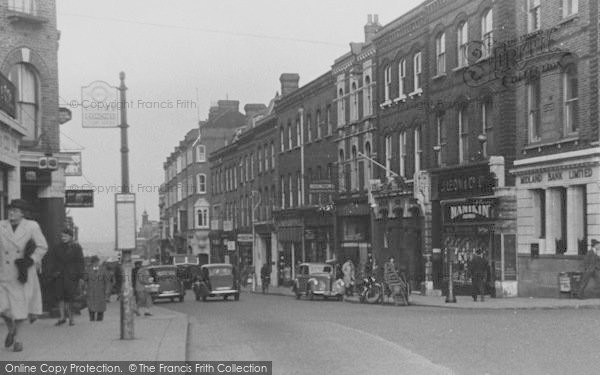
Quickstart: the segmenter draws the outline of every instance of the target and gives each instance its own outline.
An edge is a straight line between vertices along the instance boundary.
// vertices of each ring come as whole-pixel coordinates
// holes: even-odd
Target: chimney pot
[[[376,24],[380,23],[378,21],[378,16],[376,13],[374,16],[374,23]]]
[[[368,24],[370,24],[374,21],[373,20],[372,14],[368,14]]]

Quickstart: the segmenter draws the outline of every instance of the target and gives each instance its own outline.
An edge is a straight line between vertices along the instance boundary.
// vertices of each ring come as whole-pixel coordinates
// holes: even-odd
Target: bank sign
[[[487,199],[468,200],[457,202],[446,203],[443,210],[444,216],[444,222],[448,224],[479,222],[486,222],[495,220],[497,216],[496,213],[497,200],[493,198]]]

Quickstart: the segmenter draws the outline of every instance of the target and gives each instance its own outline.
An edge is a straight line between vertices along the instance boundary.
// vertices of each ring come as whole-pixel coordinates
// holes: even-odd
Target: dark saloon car
[[[144,286],[149,292],[153,301],[167,298],[173,301],[177,298],[179,302],[183,302],[185,295],[185,289],[182,281],[178,276],[177,267],[172,265],[156,265],[141,268],[138,272],[138,280],[146,279],[150,282]]]
[[[197,300],[206,301],[208,297],[222,297],[225,301],[229,296],[233,296],[234,300],[238,301],[240,293],[238,276],[235,269],[231,264],[221,263],[207,264],[201,266],[200,274],[197,280],[194,284],[193,289]]]
[[[303,263],[299,265],[297,274],[292,288],[298,300],[302,295],[306,295],[311,301],[315,295],[324,297],[326,299],[331,297],[340,300],[343,298],[344,287],[340,280],[336,280],[335,269],[334,265],[325,263]]]

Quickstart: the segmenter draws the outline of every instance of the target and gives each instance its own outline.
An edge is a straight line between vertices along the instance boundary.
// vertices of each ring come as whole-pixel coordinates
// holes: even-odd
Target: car
[[[182,281],[186,290],[191,289],[192,285],[194,279],[196,279],[200,272],[200,265],[196,264],[184,263],[186,264],[180,264],[176,265],[177,271],[178,276]]]
[[[225,300],[232,295],[235,301],[239,301],[240,293],[239,282],[239,278],[235,269],[231,264],[223,263],[215,263],[213,264],[205,264],[200,267],[200,274],[194,284],[193,289],[197,300],[206,301],[208,297],[221,297]]]
[[[138,272],[138,279],[142,280],[146,279],[150,282],[144,286],[149,292],[153,302],[158,299],[169,299],[173,302],[177,298],[179,302],[183,302],[185,297],[185,289],[182,281],[178,276],[177,267],[172,265],[155,265],[143,267]]]
[[[300,263],[292,288],[297,299],[304,295],[309,299],[313,300],[315,296],[321,296],[325,299],[331,298],[335,298],[339,300],[343,299],[344,288],[342,280],[336,280],[335,268],[334,265],[325,263]]]

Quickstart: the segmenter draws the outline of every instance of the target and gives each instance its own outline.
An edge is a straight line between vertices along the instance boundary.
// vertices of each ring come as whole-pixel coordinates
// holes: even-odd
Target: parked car
[[[335,269],[334,265],[325,263],[300,263],[292,288],[298,300],[303,295],[312,300],[316,296],[321,296],[325,299],[332,298],[336,298],[342,301],[344,290],[343,282],[336,279]]]
[[[239,284],[239,278],[235,269],[231,264],[221,263],[207,264],[201,266],[200,274],[198,278],[194,283],[193,288],[197,301],[201,299],[205,302],[208,297],[222,297],[225,301],[229,296],[233,296],[235,301],[239,300],[240,293]]]
[[[180,302],[184,302],[185,292],[183,281],[178,276],[177,271],[177,267],[172,265],[157,265],[142,267],[138,273],[138,278],[142,279],[147,276],[150,283],[145,286],[150,293],[152,300],[168,298],[172,301],[174,301],[176,297]]]

